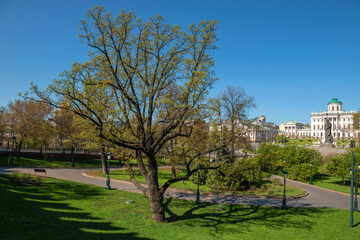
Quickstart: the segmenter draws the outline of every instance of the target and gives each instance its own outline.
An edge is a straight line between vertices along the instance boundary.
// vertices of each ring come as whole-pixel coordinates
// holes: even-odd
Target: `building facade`
[[[266,118],[263,114],[259,119],[252,122],[251,126],[247,129],[246,133],[248,137],[250,142],[255,143],[259,143],[267,141],[275,141],[278,133],[278,128],[275,123],[270,122],[266,122]]]
[[[328,118],[331,124],[331,130],[333,137],[334,141],[345,139],[355,139],[360,137],[360,131],[353,128],[353,124],[354,122],[353,117],[356,111],[344,111],[342,107],[343,103],[336,98],[333,98],[327,105],[327,111],[319,112],[315,112],[311,113],[311,127],[309,128],[304,126],[304,124],[294,121],[290,121],[282,124],[281,129],[284,129],[280,132],[289,138],[310,139],[310,138],[319,140],[318,141],[323,143],[325,140],[325,119]]]
[[[336,98],[334,98],[327,104],[328,106],[327,111],[316,113],[311,113],[311,131],[312,137],[317,139],[323,143],[325,139],[325,119],[328,118],[331,124],[331,130],[334,140],[334,141],[342,139],[354,139],[359,137],[359,130],[355,130],[353,127],[353,117],[356,111],[343,111],[342,107],[343,103]]]

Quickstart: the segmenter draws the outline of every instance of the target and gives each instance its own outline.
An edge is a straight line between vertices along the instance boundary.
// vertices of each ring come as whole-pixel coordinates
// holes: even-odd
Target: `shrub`
[[[206,184],[206,180],[207,176],[209,170],[207,169],[202,169],[200,172],[200,176],[199,183],[200,185],[204,185]],[[193,183],[197,184],[198,182],[198,173],[194,173],[194,174],[190,176],[189,181],[191,181]]]
[[[255,160],[260,167],[262,171],[271,172],[271,173],[280,174],[283,169],[288,170],[289,174],[289,178],[299,180],[307,180],[310,176],[310,162],[313,162],[313,175],[316,174],[322,161],[323,157],[319,151],[301,146],[287,146],[281,147],[276,145],[266,144],[261,144],[256,152]]]
[[[28,174],[22,174],[13,173],[10,177],[10,181],[16,184],[17,185],[33,185],[40,186],[44,177],[36,176]]]
[[[288,170],[288,176],[290,179],[302,181],[306,181],[310,179],[310,167],[308,163],[302,163],[300,164],[294,165],[289,167]],[[318,171],[318,167],[317,165],[313,165],[312,170],[312,174],[316,173]]]
[[[234,163],[227,163],[215,170],[210,170],[207,175],[206,184],[208,186],[213,190],[232,191],[237,191],[248,190],[251,186],[260,187],[262,183],[263,179],[262,173],[259,167],[254,161],[248,160],[244,160],[238,161]]]
[[[342,180],[343,184],[345,184],[345,178],[349,176],[349,169],[351,166],[351,156],[348,156],[348,154],[342,154],[340,155],[334,156],[330,158],[330,159],[325,165],[325,169],[331,174],[339,177],[343,179]]]

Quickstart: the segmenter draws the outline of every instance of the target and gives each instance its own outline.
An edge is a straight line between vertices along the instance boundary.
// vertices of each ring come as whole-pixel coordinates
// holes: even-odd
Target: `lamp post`
[[[353,228],[353,224],[354,218],[353,220],[354,203],[354,175],[353,177],[354,169],[354,160],[353,162],[354,156],[352,151],[351,160],[351,168],[349,168],[349,170],[351,178],[351,191],[350,208],[350,227]]]
[[[313,162],[310,162],[310,180],[309,184],[313,184],[312,179],[312,170]]]
[[[8,165],[12,168],[13,164],[14,152],[14,146],[16,138],[14,134],[12,137],[12,148],[11,152],[9,156],[9,161]]]
[[[105,189],[111,190],[110,183],[110,162],[111,156],[109,152],[107,157],[108,161],[108,166],[107,168],[108,172],[108,176],[106,180],[106,185]]]
[[[357,197],[358,193],[358,182],[359,178],[360,162],[357,166],[357,168],[355,172],[355,188],[354,199],[355,197],[354,202],[354,209],[355,211],[359,211],[358,206],[358,201]]]
[[[75,145],[76,144],[72,143],[71,152],[72,162],[71,167],[75,167],[74,160],[74,155]]]
[[[284,183],[284,193],[282,203],[281,209],[286,209],[286,180],[288,172],[285,170],[283,170],[282,173],[283,173]]]
[[[197,190],[196,199],[195,203],[198,204],[200,203],[200,196],[199,187],[200,173],[201,169],[199,168],[201,168],[201,164],[199,164],[197,165],[198,169],[198,179]]]

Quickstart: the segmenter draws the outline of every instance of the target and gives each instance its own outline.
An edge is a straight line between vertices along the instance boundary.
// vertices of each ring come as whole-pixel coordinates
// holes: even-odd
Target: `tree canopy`
[[[81,32],[80,39],[90,47],[89,60],[83,63],[74,63],[70,70],[66,70],[43,91],[33,84],[32,91],[36,94],[37,98],[47,102],[57,108],[63,108],[71,111],[91,123],[97,131],[99,136],[110,144],[134,150],[137,154],[138,165],[148,184],[145,188],[132,179],[133,183],[149,197],[153,214],[154,221],[164,221],[164,210],[162,204],[163,194],[169,184],[159,187],[157,179],[157,163],[156,156],[166,143],[180,136],[186,137],[191,135],[193,127],[206,117],[207,111],[207,94],[216,79],[213,70],[214,62],[212,54],[215,49],[217,21],[203,21],[196,25],[192,23],[187,30],[182,30],[179,25],[172,26],[163,22],[163,18],[158,15],[145,22],[132,12],[127,13],[123,11],[115,18],[102,7],[97,7],[89,10],[86,15],[87,19],[81,21]],[[147,164],[142,159],[143,155],[148,158]],[[69,104],[61,105],[65,101]]]

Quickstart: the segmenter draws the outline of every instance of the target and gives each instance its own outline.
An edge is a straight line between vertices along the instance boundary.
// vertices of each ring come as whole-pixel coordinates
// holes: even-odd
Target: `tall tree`
[[[16,135],[16,142],[18,145],[19,153],[24,142],[33,132],[37,132],[42,126],[47,119],[52,109],[49,104],[41,101],[37,102],[29,100],[16,100],[8,104],[8,122],[11,127],[12,132]]]
[[[0,108],[0,147],[1,149],[4,141],[4,140],[6,128],[6,118],[5,114],[6,112],[6,108],[2,106]]]
[[[89,60],[83,63],[74,63],[71,70],[63,72],[59,79],[54,80],[45,91],[41,91],[34,85],[32,89],[39,99],[45,100],[54,106],[60,107],[62,101],[66,100],[70,105],[62,107],[75,113],[93,124],[98,131],[99,137],[112,144],[135,151],[139,168],[148,186],[142,186],[131,176],[131,180],[150,200],[153,221],[161,222],[165,220],[163,196],[170,184],[183,179],[171,179],[162,186],[159,185],[157,155],[165,144],[180,136],[190,136],[193,128],[206,112],[206,97],[209,89],[215,81],[213,70],[214,61],[211,54],[215,48],[216,36],[215,32],[217,28],[216,21],[202,21],[197,25],[191,24],[185,32],[178,25],[172,26],[164,23],[162,17],[158,15],[145,22],[136,18],[133,12],[127,13],[123,11],[115,19],[101,7],[96,7],[87,12],[87,20],[81,21],[83,34],[79,37],[93,50],[89,54]],[[198,170],[192,169],[187,176],[189,176]],[[148,159],[145,162],[143,156]]]
[[[246,94],[243,88],[238,87],[228,86],[226,90],[218,96],[217,101],[218,110],[219,114],[220,121],[220,125],[223,127],[222,130],[229,139],[231,151],[232,155],[234,155],[236,147],[248,141],[245,137],[244,127],[249,126],[248,115],[248,111],[256,106],[254,98]]]

